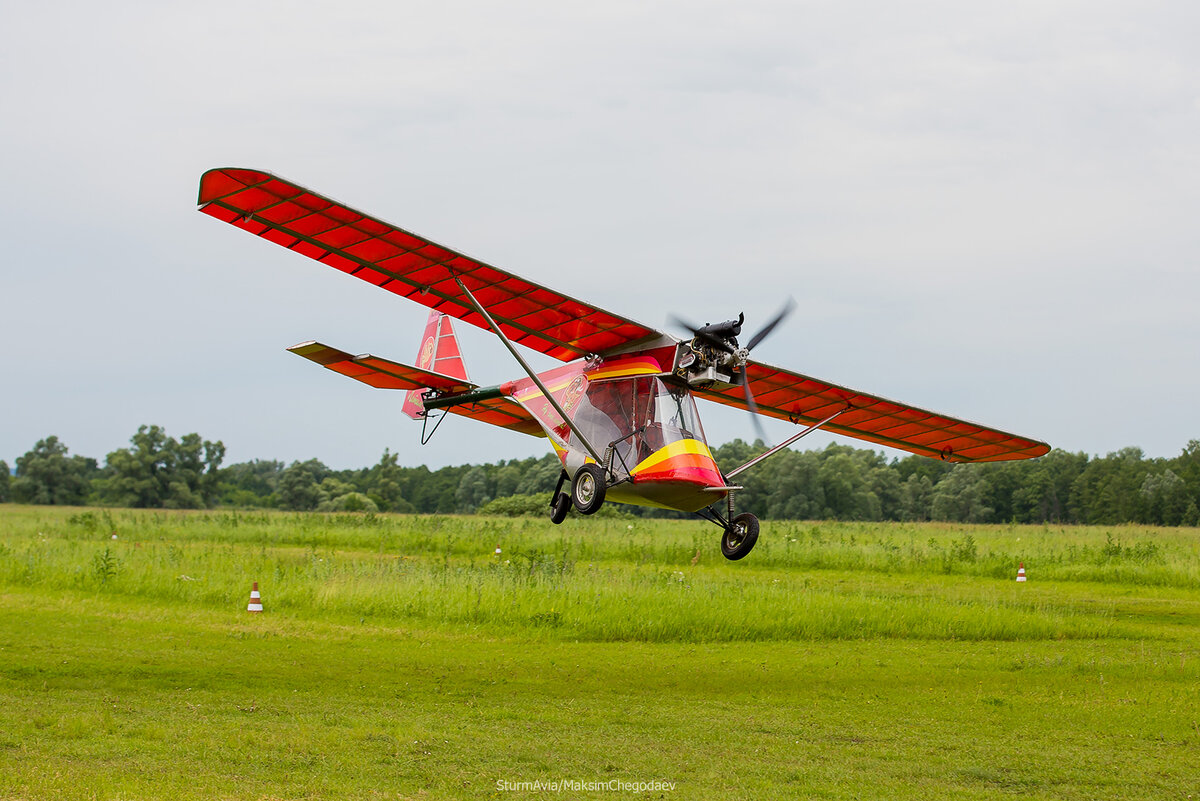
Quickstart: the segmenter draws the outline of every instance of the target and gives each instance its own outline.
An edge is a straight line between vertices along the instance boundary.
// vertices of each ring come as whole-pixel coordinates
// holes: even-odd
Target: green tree
[[[818,475],[824,494],[825,508],[823,516],[841,520],[879,520],[882,513],[882,505],[879,498],[872,490],[867,480],[870,459],[863,455],[874,455],[869,451],[859,451],[843,446],[831,445],[825,450]]]
[[[476,466],[471,468],[463,475],[455,494],[458,511],[470,513],[491,500],[492,496],[489,486],[487,471],[482,467]]]
[[[11,474],[9,467],[6,461],[0,459],[0,503],[4,502],[8,502],[9,498]]]
[[[898,471],[892,465],[882,464],[876,464],[867,471],[866,478],[870,493],[878,499],[880,506],[879,517],[874,519],[889,520],[895,520],[899,519],[903,496],[903,490]]]
[[[1021,461],[986,463],[975,465],[973,469],[980,473],[980,489],[983,494],[983,504],[992,509],[991,520],[1010,521],[1015,518],[1014,503],[1014,494],[1028,482],[1031,469],[1038,462]]]
[[[319,482],[328,477],[331,471],[322,463],[315,459],[304,462],[294,462],[284,470],[279,479],[277,492],[280,508],[298,511],[315,510],[323,500]]]
[[[1194,505],[1200,506],[1200,440],[1193,439],[1182,450],[1181,455],[1170,461],[1170,469],[1184,481],[1189,497]]]
[[[1088,464],[1088,455],[1055,449],[1045,456],[1028,462],[1014,463],[1022,466],[1020,481],[1012,487],[1008,510],[1001,519],[1009,519],[1022,523],[1063,522],[1075,522],[1068,508],[1072,485]]]
[[[562,471],[562,465],[557,456],[551,453],[539,459],[530,460],[523,472],[520,480],[514,489],[512,494],[525,495],[531,495],[543,492],[552,492]]]
[[[1095,524],[1133,523],[1141,520],[1143,500],[1140,491],[1148,471],[1143,452],[1138,448],[1129,447],[1108,455],[1104,458],[1091,460],[1072,483],[1068,503],[1068,511],[1075,522]]]
[[[355,491],[351,491],[342,494],[330,500],[322,502],[318,507],[318,511],[327,512],[360,512],[373,513],[378,511],[378,505],[365,494]]]
[[[137,508],[204,508],[215,503],[218,492],[218,472],[225,450],[223,443],[203,440],[197,433],[188,434],[178,441],[167,435],[162,427],[155,425],[142,425],[131,439],[131,447],[108,453],[103,477],[95,483],[99,497],[104,503]]]
[[[421,465],[405,471],[402,492],[418,512],[425,513],[436,511],[437,499],[430,489],[434,476],[427,466]]]
[[[821,465],[818,457],[812,452],[782,451],[774,456],[775,464],[764,463],[738,475],[735,480],[747,489],[736,498],[739,509],[752,511],[770,519],[816,519],[823,515],[825,506],[823,485],[818,476]]]
[[[532,495],[515,495],[499,497],[483,505],[477,510],[477,514],[514,517],[523,516],[541,517],[548,514],[550,497],[549,493],[541,493]]]
[[[98,468],[95,459],[78,456],[68,456],[68,448],[53,435],[37,442],[33,449],[16,460],[16,477],[11,481],[10,488],[12,499],[20,503],[60,505],[78,505],[85,503],[91,480]]]
[[[404,498],[403,487],[405,483],[405,470],[397,465],[397,455],[385,449],[380,461],[366,472],[361,483],[361,488],[382,511],[415,512],[414,506]]]
[[[903,521],[912,521],[923,522],[932,519],[933,497],[934,486],[928,475],[919,475],[914,472],[909,475],[907,479],[901,486],[901,491],[897,517]]]
[[[1062,508],[1055,493],[1055,488],[1050,471],[1044,468],[1040,468],[1027,474],[1022,484],[1012,489],[1008,502],[1009,513],[1006,518],[1018,523],[1047,522],[1053,520],[1061,520]],[[997,514],[998,519],[1005,520],[1005,514]]]
[[[132,439],[132,448],[111,452],[106,459],[105,477],[98,482],[99,495],[103,502],[125,507],[146,508],[161,507],[169,492],[170,473],[166,434],[162,427],[142,425]]]
[[[823,452],[779,453],[764,469],[770,489],[769,517],[835,518],[845,520],[878,520],[884,518],[885,506],[889,514],[894,514],[899,506],[901,493],[899,477],[895,469],[887,464],[882,455],[874,451],[830,444]]]
[[[282,462],[273,460],[256,460],[231,465],[222,469],[219,476],[220,505],[239,506],[272,506],[276,500],[273,496],[278,486],[279,479],[285,467]]]
[[[204,441],[196,432],[184,435],[176,444],[168,439],[174,455],[169,486],[169,496],[164,506],[171,508],[203,508],[213,505],[218,497],[219,485],[219,468],[225,453],[224,443]]]
[[[955,467],[955,463],[948,462],[923,456],[911,455],[896,462],[894,466],[899,474],[900,482],[906,482],[911,475],[928,478],[931,485],[935,485]]]
[[[515,464],[511,463],[501,467],[496,471],[493,483],[495,488],[494,497],[505,497],[513,495],[522,478],[521,469]]]
[[[979,465],[957,464],[934,488],[932,499],[932,519],[957,522],[974,523],[991,522],[993,509],[985,504],[986,486],[986,478],[984,472],[978,469]]]
[[[1181,524],[1192,500],[1189,497],[1184,481],[1169,468],[1160,473],[1147,474],[1140,489],[1143,502],[1141,522],[1160,525],[1177,526]]]
[[[317,511],[378,511],[378,506],[364,494],[360,492],[347,473],[351,471],[344,471],[340,474],[328,476],[320,482],[317,488],[318,498]]]

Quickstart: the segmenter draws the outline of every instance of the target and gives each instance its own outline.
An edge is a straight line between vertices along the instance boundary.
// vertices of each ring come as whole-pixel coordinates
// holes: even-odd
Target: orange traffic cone
[[[1016,581],[1019,582],[1026,582],[1026,575],[1024,565],[1021,561],[1017,574]]]
[[[263,611],[263,607],[260,594],[258,588],[258,582],[253,582],[252,590],[250,594],[250,598],[247,609],[248,612],[258,613]]]

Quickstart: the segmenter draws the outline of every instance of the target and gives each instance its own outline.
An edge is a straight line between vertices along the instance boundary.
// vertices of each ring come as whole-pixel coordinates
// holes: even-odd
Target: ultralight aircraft
[[[354,355],[314,341],[292,346],[289,351],[373,387],[407,391],[402,412],[434,428],[421,433],[425,443],[448,412],[549,440],[563,466],[549,506],[550,520],[561,524],[572,505],[580,514],[594,514],[606,500],[691,512],[721,527],[723,555],[733,561],[748,555],[758,539],[759,521],[753,514],[735,512],[736,477],[814,430],[821,429],[949,462],[979,462],[1024,459],[1046,454],[1048,444],[892,401],[751,360],[750,352],[783,319],[787,307],[743,345],[738,340],[745,318],[690,328],[692,337],[685,341],[517,276],[348,207],[265,171],[222,167],[202,174],[198,202],[200,211],[432,309],[414,367],[368,354]],[[734,470],[722,471],[708,448],[695,402],[697,397],[804,426],[799,432]],[[493,331],[524,370],[525,377],[487,388],[469,381],[450,317]],[[529,368],[517,344],[567,362],[541,374]]]

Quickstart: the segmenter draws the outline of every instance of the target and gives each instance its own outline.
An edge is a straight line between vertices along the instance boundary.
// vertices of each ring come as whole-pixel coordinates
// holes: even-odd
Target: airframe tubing
[[[838,411],[821,421],[811,426],[755,458],[733,470],[725,476],[727,480],[773,455],[780,450],[821,427],[852,408],[848,407]]]
[[[469,404],[482,401],[505,397],[498,386],[472,390],[454,395],[441,395],[431,398],[423,399],[423,403],[426,410],[431,410]]]
[[[573,423],[567,413],[561,406],[515,348],[513,344],[502,331],[485,309],[484,309],[456,274],[455,281],[477,311],[501,340],[526,373],[576,436],[595,460],[597,464],[607,470],[602,458],[592,445]]]

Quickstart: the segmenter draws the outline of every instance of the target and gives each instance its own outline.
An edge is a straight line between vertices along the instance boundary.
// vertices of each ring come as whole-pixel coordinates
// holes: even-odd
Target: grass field
[[[743,563],[720,557],[716,528],[700,522],[574,519],[557,528],[543,520],[87,510],[0,506],[0,798],[612,798],[1200,798],[1200,531],[1193,529],[1083,528],[766,522],[758,547]],[[245,613],[251,581],[260,582],[266,613]],[[1029,582],[1014,582],[1018,560],[1026,562]]]

